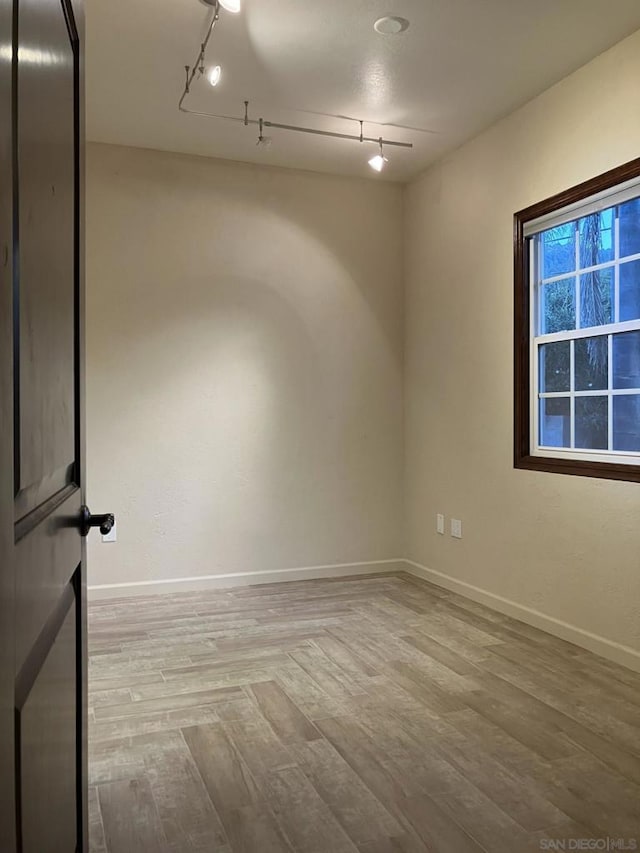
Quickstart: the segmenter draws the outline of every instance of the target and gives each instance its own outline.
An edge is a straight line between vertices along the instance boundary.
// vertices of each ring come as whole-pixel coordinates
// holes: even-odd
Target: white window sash
[[[530,446],[534,455],[562,459],[568,458],[598,462],[613,462],[637,465],[640,461],[640,453],[613,450],[613,402],[616,397],[640,395],[640,388],[613,389],[613,336],[629,332],[640,331],[640,319],[619,322],[620,299],[619,286],[621,264],[640,260],[640,253],[620,259],[619,216],[614,219],[614,258],[610,261],[582,269],[579,268],[579,241],[576,233],[576,270],[564,274],[543,279],[538,278],[538,271],[542,269],[542,240],[536,240],[531,243],[535,250],[530,253],[530,373],[531,391]],[[614,322],[601,326],[580,328],[542,335],[536,334],[540,326],[541,313],[544,309],[545,285],[565,279],[575,279],[576,293],[576,323],[579,327],[580,307],[580,275],[606,268],[614,270]],[[575,387],[575,361],[574,340],[607,336],[608,354],[608,388],[577,391]],[[607,397],[608,417],[608,449],[587,449],[575,447],[575,400],[581,397]],[[593,198],[586,204],[578,205],[528,224],[525,229],[525,235],[530,237],[557,225],[572,221],[581,216],[616,205],[640,195],[640,178],[621,189],[617,188]],[[570,387],[567,391],[553,392],[539,392],[539,377],[540,347],[546,344],[570,341]],[[541,434],[540,409],[543,399],[569,399],[570,409],[570,446],[564,448],[548,447],[538,442]]]
[[[603,397],[608,395],[617,396],[627,396],[640,395],[640,388],[624,389],[605,389],[593,389],[574,391],[570,390],[557,392],[539,392],[538,399],[552,399],[569,398],[570,396],[581,397]]]
[[[639,457],[638,453],[623,451],[593,450],[584,449],[553,448],[541,446],[535,448],[533,455],[548,458],[553,458],[566,461],[569,459],[583,461],[637,465]]]
[[[603,337],[607,335],[613,335],[640,330],[640,319],[635,320],[613,323],[601,326],[585,327],[578,329],[564,331],[537,336],[533,338],[535,346],[562,341],[567,341],[592,337]]]
[[[552,228],[631,200],[640,196],[640,177],[634,179],[603,191],[592,196],[588,199],[573,204],[525,223],[523,230],[525,239]]]

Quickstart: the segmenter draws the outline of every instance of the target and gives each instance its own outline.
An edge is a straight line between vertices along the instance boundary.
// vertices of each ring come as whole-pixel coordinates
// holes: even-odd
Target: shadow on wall
[[[380,245],[386,225],[378,221],[367,190],[356,198],[311,176],[279,178],[280,172],[216,164],[194,158],[97,146],[108,153],[93,194],[89,183],[88,252],[88,450],[91,501],[115,507],[121,519],[116,547],[92,546],[92,583],[104,583],[390,558],[397,556],[400,535],[402,424],[400,316],[402,295],[390,271],[400,251],[400,235],[392,234],[395,246]],[[120,171],[117,160],[124,155],[132,160]]]
[[[322,514],[323,491],[312,488],[315,477],[300,480],[299,471],[309,469],[309,460],[323,457],[320,429],[323,418],[323,380],[310,339],[288,302],[258,280],[219,278],[182,281],[175,291],[175,300],[148,301],[143,293],[131,294],[119,331],[124,345],[113,349],[92,360],[91,387],[98,389],[102,403],[92,400],[89,411],[100,410],[103,429],[89,425],[89,436],[102,432],[100,444],[109,461],[100,479],[114,475],[113,490],[118,493],[120,472],[127,470],[128,494],[119,496],[125,517],[145,518],[139,536],[167,540],[172,548],[189,546],[193,525],[200,526],[212,543],[231,534],[242,538],[242,551],[262,549],[277,532],[278,520],[271,514],[274,507],[304,500],[308,513],[297,521]],[[152,492],[150,512],[144,507]],[[115,378],[126,377],[126,388]],[[184,514],[183,525],[175,524]]]
[[[195,264],[194,274],[200,273],[208,261],[217,274],[224,266],[234,273],[240,265],[249,277],[268,283],[272,275],[275,283],[294,272],[295,281],[317,280],[319,272],[308,274],[307,267],[322,259],[330,264],[328,283],[348,280],[369,306],[383,334],[399,358],[402,348],[402,339],[403,193],[398,185],[222,161],[173,153],[95,145],[91,148],[105,154],[110,166],[109,178],[126,222],[130,198],[134,207],[139,207],[139,195],[145,199],[146,230],[167,234],[170,240],[159,244],[149,241],[152,254],[160,248],[183,256],[186,271]],[[141,248],[137,239],[130,248],[138,254]],[[120,218],[117,214],[110,226],[117,229]]]
[[[180,505],[214,538],[228,533],[228,519],[232,515],[243,527],[235,532],[245,538],[245,546],[262,544],[251,541],[258,526],[256,516],[292,493],[291,471],[319,452],[313,427],[322,420],[322,378],[310,338],[286,299],[260,281],[219,276],[214,280],[205,278],[182,281],[175,291],[176,301],[169,307],[165,300],[151,308],[141,305],[130,313],[130,321],[144,314],[142,325],[132,323],[126,363],[155,365],[152,373],[134,368],[137,395],[122,398],[122,427],[128,430],[119,443],[131,438],[131,429],[142,428],[136,439],[145,444],[145,427],[152,423],[154,468],[159,479],[151,536],[162,536],[168,519]],[[175,483],[175,489],[167,493],[162,484]]]

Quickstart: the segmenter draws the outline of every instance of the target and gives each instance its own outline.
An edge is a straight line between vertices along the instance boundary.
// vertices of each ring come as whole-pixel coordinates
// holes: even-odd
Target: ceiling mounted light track
[[[249,102],[244,100],[244,116],[233,116],[189,109],[185,104],[195,78],[206,76],[212,86],[217,86],[221,78],[222,70],[220,65],[216,65],[207,70],[205,64],[207,48],[213,32],[220,18],[221,9],[236,14],[241,10],[241,0],[200,0],[213,9],[213,14],[195,61],[192,66],[185,66],[186,77],[184,88],[177,105],[181,112],[204,117],[242,123],[245,126],[253,125],[259,128],[257,145],[261,148],[269,148],[272,140],[263,134],[264,128],[270,128],[330,138],[354,141],[361,143],[374,143],[379,145],[381,151],[367,162],[376,171],[380,172],[388,161],[383,152],[383,146],[413,149],[412,143],[364,135],[363,120],[358,120],[359,134],[334,132],[302,126],[273,122],[263,118],[255,119],[249,117]]]

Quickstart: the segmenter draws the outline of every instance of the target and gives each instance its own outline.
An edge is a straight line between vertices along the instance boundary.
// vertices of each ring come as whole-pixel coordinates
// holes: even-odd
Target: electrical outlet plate
[[[451,536],[455,538],[462,539],[462,521],[458,519],[453,519],[452,517],[451,522]]]
[[[111,531],[107,534],[102,536],[102,541],[106,543],[113,542],[117,542],[117,535],[116,522],[114,522]]]
[[[438,513],[436,517],[437,525],[437,533],[443,535],[444,535],[445,531],[445,515]]]

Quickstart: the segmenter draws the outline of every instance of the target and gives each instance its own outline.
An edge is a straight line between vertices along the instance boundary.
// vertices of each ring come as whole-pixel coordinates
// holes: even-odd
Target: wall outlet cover
[[[115,521],[111,530],[108,534],[102,536],[102,542],[108,543],[117,541],[117,526]]]
[[[455,538],[462,539],[462,521],[458,519],[453,519],[452,517],[451,522],[451,536]]]

